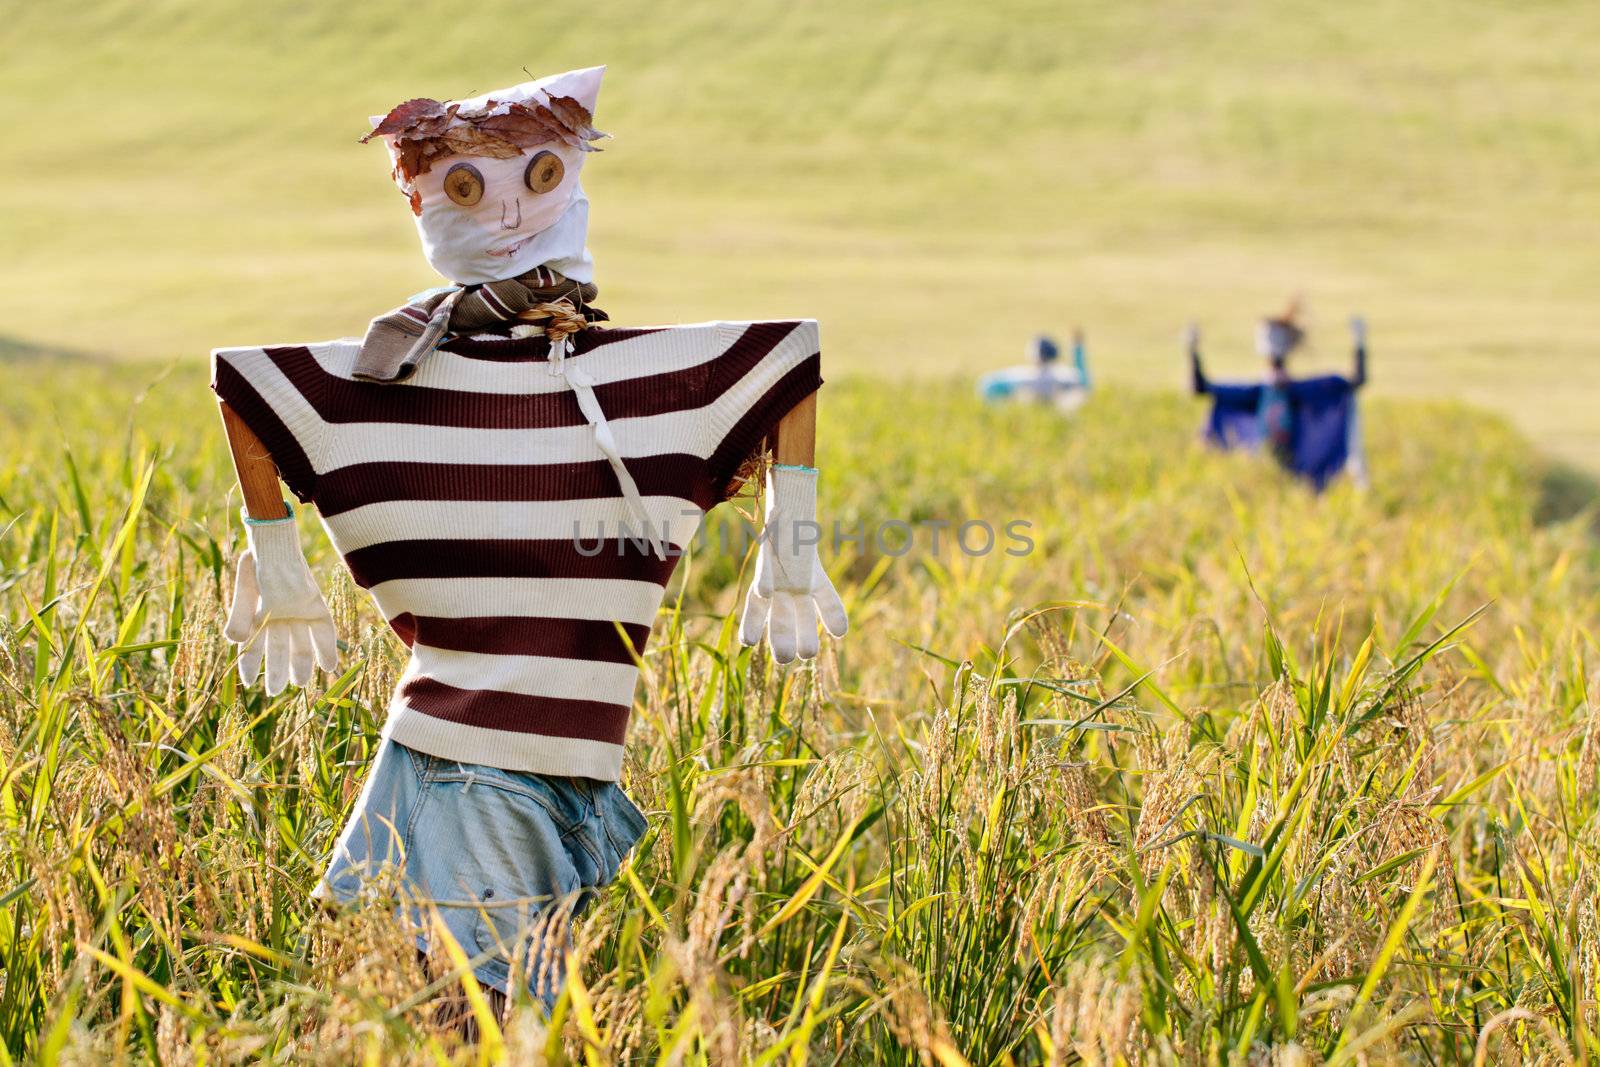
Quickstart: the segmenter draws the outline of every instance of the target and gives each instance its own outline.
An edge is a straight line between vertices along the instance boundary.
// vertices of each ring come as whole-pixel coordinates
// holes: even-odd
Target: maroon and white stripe
[[[404,383],[370,383],[350,376],[360,342],[216,350],[213,386],[265,442],[292,492],[317,505],[333,544],[413,654],[393,700],[386,733],[411,747],[442,757],[533,772],[616,779],[641,654],[676,559],[657,559],[637,535],[618,483],[571,391],[549,369],[544,338],[454,339],[432,355]],[[586,371],[651,521],[669,544],[684,548],[741,463],[789,409],[821,385],[816,323],[798,321],[583,330],[566,358]]]
[[[500,317],[507,320],[516,319],[517,312],[500,299],[494,290],[493,286],[484,286],[472,291],[479,297]]]
[[[424,327],[428,325],[431,320],[429,315],[419,308],[409,305],[399,308],[401,314],[414,321]]]

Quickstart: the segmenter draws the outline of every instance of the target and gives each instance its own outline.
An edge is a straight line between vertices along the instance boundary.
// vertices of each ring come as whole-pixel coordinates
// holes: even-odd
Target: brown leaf
[[[426,172],[425,160],[427,143],[413,140],[399,140],[392,145],[395,153],[395,168],[399,174],[409,181]]]
[[[525,147],[562,139],[563,131],[551,115],[542,116],[534,109],[522,104],[512,104],[506,112],[485,117],[474,121],[476,126]]]
[[[573,147],[581,147],[584,142],[577,132],[563,122],[557,115],[544,105],[536,105],[535,112],[541,121],[553,128],[557,133],[557,138],[563,143]]]
[[[550,96],[549,105],[487,100],[479,107],[465,109],[458,103],[445,104],[426,98],[412,99],[392,110],[362,142],[380,134],[392,136],[397,172],[408,181],[428,172],[438,157],[455,154],[513,158],[527,148],[556,141],[583,151],[599,151],[588,142],[607,136],[590,125],[590,111],[572,97]]]
[[[446,153],[483,156],[503,159],[516,157],[522,153],[518,145],[489,131],[472,126],[458,126],[448,130],[433,140],[433,143],[443,145]]]
[[[439,158],[453,154],[454,150],[439,137],[410,143],[418,145],[419,153],[416,174],[420,175],[428,172]]]
[[[591,126],[592,113],[577,100],[568,96],[550,95],[549,100],[549,108],[563,125],[585,141],[599,139],[607,135]]]
[[[421,139],[440,135],[446,131],[455,120],[460,104],[449,104],[442,114],[426,117],[416,122],[404,135],[408,137]]]
[[[426,120],[446,117],[448,113],[444,104],[429,98],[414,98],[394,107],[376,127],[360,140],[366,144],[373,136],[402,134],[415,125]]]

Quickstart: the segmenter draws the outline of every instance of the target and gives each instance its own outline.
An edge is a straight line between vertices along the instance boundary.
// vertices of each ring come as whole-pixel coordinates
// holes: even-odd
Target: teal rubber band
[[[791,464],[775,463],[771,466],[776,470],[785,470],[800,471],[815,474],[819,473],[817,468],[809,466],[797,464]]]
[[[283,502],[287,513],[285,517],[274,519],[257,519],[244,515],[243,520],[246,525],[255,527],[276,525],[286,523],[291,523],[295,521],[295,513],[292,505],[287,499]]]

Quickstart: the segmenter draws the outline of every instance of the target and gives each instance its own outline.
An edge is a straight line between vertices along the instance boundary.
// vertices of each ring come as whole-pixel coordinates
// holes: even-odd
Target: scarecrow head
[[[391,155],[393,179],[409,201],[427,259],[440,274],[461,285],[513,278],[545,265],[577,281],[592,281],[592,264],[585,246],[588,202],[578,181],[585,157],[601,134],[590,124],[604,70],[603,66],[563,73],[459,101],[409,100],[374,121],[374,128],[362,141],[381,136]]]
[[[1059,346],[1053,338],[1046,334],[1038,334],[1030,345],[1030,354],[1034,362],[1041,364],[1047,364],[1055,362],[1059,356]]]
[[[1280,315],[1263,317],[1258,323],[1256,335],[1256,346],[1258,353],[1273,363],[1281,366],[1304,338],[1304,331],[1299,322],[1301,309],[1299,298],[1294,298]]]

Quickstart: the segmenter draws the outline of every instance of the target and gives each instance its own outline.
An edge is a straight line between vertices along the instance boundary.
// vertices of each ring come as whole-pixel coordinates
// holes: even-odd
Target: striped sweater
[[[412,655],[390,706],[385,733],[405,745],[439,757],[545,774],[617,779],[637,674],[634,655],[643,650],[677,557],[659,558],[643,539],[575,395],[552,369],[547,340],[457,337],[440,347],[404,382],[377,384],[351,377],[360,342],[351,339],[301,346],[218,349],[213,354],[213,388],[264,442],[291,492],[316,506],[334,546]],[[688,546],[705,512],[724,498],[739,467],[791,408],[821,386],[817,325],[801,321],[713,323],[629,329],[588,328],[575,336],[565,365],[585,371],[652,524],[673,550]]]

